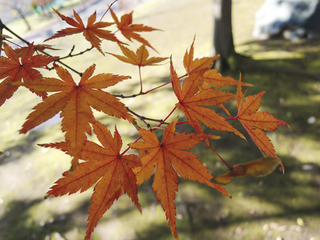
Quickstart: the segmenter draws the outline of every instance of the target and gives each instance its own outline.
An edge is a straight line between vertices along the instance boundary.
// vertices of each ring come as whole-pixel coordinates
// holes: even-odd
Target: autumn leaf
[[[148,50],[146,49],[145,44],[141,45],[137,50],[136,53],[135,53],[126,47],[123,47],[125,46],[119,44],[119,48],[120,47],[122,52],[125,56],[109,53],[111,55],[117,58],[121,61],[134,65],[136,65],[140,67],[148,66],[152,66],[167,59],[167,58],[158,57],[154,57],[148,58],[149,56]]]
[[[61,111],[62,123],[62,131],[66,133],[65,137],[75,155],[79,154],[86,139],[86,134],[91,134],[91,128],[89,123],[94,123],[95,119],[92,112],[91,108],[101,111],[109,115],[125,119],[131,122],[135,121],[133,117],[127,110],[123,104],[115,97],[101,89],[114,85],[123,80],[130,78],[129,76],[122,76],[110,74],[99,74],[92,77],[93,73],[95,69],[95,65],[90,66],[83,74],[79,83],[75,83],[70,73],[65,69],[55,64],[55,69],[60,79],[52,78],[45,78],[42,80],[36,80],[26,86],[39,91],[56,92],[34,107],[34,111],[30,113],[19,132],[24,133],[37,126],[55,115]]]
[[[138,188],[136,182],[136,177],[132,169],[133,168],[141,166],[138,156],[133,154],[127,155],[121,154],[122,141],[119,132],[115,128],[114,138],[106,126],[97,121],[93,124],[93,129],[102,146],[90,141],[86,141],[81,153],[80,158],[86,161],[81,163],[71,174],[59,179],[51,189],[47,192],[46,197],[52,195],[57,197],[62,195],[85,191],[95,184],[94,192],[91,199],[86,235],[85,239],[89,239],[98,222],[106,211],[110,208],[114,201],[118,199],[123,193],[127,193],[140,212],[142,211],[137,194],[138,194]],[[55,144],[41,145],[45,147],[57,148],[66,151],[67,143],[59,143]]]
[[[21,82],[30,83],[36,80],[40,81],[43,78],[40,72],[34,68],[42,68],[46,66],[53,61],[58,59],[58,57],[50,57],[43,55],[38,54],[33,56],[35,50],[33,44],[32,44],[23,50],[23,54],[20,56],[8,45],[4,43],[4,50],[7,57],[0,57],[0,79],[4,79],[2,82],[0,89],[0,106],[8,99],[12,97],[12,96],[19,86],[15,85],[8,85],[14,82]],[[40,96],[44,99],[47,95],[44,91],[30,90]]]
[[[239,81],[237,92],[237,100],[238,114],[236,118],[243,126],[250,136],[251,138],[262,153],[263,155],[264,153],[272,157],[277,157],[274,147],[269,138],[264,131],[272,131],[276,130],[278,126],[283,125],[289,127],[289,125],[283,121],[276,118],[268,112],[256,112],[259,110],[261,103],[261,97],[265,94],[265,90],[255,95],[252,95],[245,97],[241,89],[241,78]]]
[[[203,107],[206,106],[218,106],[230,100],[235,98],[235,95],[220,89],[208,88],[199,89],[203,82],[202,74],[204,70],[199,71],[195,72],[189,76],[185,79],[181,88],[180,82],[175,71],[173,67],[172,61],[170,61],[170,69],[171,79],[173,87],[174,92],[180,102],[176,103],[176,107],[182,111],[186,116],[189,123],[195,128],[198,133],[202,133],[204,132],[201,126],[200,122],[204,123],[208,127],[220,131],[229,131],[233,132],[243,138],[245,137],[231,125],[221,116],[211,109]]]
[[[176,225],[176,207],[174,202],[175,196],[175,192],[178,191],[178,174],[183,178],[187,180],[198,181],[217,189],[228,197],[231,197],[224,189],[211,184],[209,180],[213,177],[194,153],[186,151],[197,144],[203,139],[212,137],[208,135],[203,135],[179,133],[175,134],[175,127],[177,120],[175,120],[165,129],[161,144],[159,141],[155,133],[141,128],[139,132],[144,141],[129,144],[130,147],[139,151],[141,163],[144,165],[135,169],[137,181],[138,185],[139,185],[148,180],[155,171],[155,175],[152,187],[154,191],[164,210],[172,233],[177,238]]]
[[[87,23],[87,27],[85,27],[82,20],[76,11],[73,10],[75,20],[60,13],[54,9],[54,11],[58,14],[60,18],[68,23],[73,28],[66,28],[59,31],[55,34],[44,41],[47,41],[53,39],[75,34],[79,33],[83,33],[84,38],[91,43],[93,47],[97,48],[100,53],[104,54],[101,48],[101,40],[100,38],[119,43],[122,43],[115,36],[112,32],[107,30],[101,29],[110,26],[115,23],[104,22],[102,21],[96,22],[96,11],[88,18]]]
[[[242,177],[250,175],[253,176],[258,177],[262,177],[267,175],[273,172],[278,165],[281,164],[281,160],[279,158],[273,157],[266,157],[268,158],[263,158],[252,161],[247,163],[237,164],[233,166],[231,170],[224,174],[216,177],[210,180],[213,183],[218,184],[225,185],[229,183],[233,177]]]
[[[198,59],[199,58],[194,59],[194,47],[195,37],[188,52],[188,50],[187,50],[184,56],[183,62],[185,69],[189,75],[195,72],[205,69],[209,69],[211,66],[213,61],[217,59],[221,55],[217,55],[212,57],[205,57]]]
[[[137,32],[148,32],[156,30],[160,30],[155,28],[154,28],[140,24],[132,24],[132,18],[133,10],[130,14],[125,14],[121,17],[120,21],[112,9],[110,7],[110,10],[112,17],[116,24],[118,29],[121,31],[122,35],[130,41],[133,39],[151,48],[156,51],[150,44],[147,40],[141,37]]]
[[[239,81],[238,81],[233,78],[226,76],[226,77],[221,75],[216,69],[210,69],[203,74],[203,78],[204,82],[212,86],[217,87],[225,87],[235,85],[237,86],[239,83]],[[241,81],[241,85],[244,86],[252,86],[254,85],[242,82]]]
[[[33,47],[34,47],[34,51],[38,52],[39,50],[40,52],[46,50],[44,49],[55,50],[59,50],[55,48],[51,45],[45,44],[34,44]],[[17,56],[21,57],[24,52],[25,51],[26,51],[28,47],[21,47],[13,50],[16,52]]]

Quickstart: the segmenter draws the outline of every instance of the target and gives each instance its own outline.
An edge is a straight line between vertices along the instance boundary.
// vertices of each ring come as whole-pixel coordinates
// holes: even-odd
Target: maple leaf
[[[189,75],[197,71],[199,71],[205,69],[209,69],[211,66],[213,61],[217,59],[221,55],[217,55],[212,57],[205,57],[198,59],[199,58],[194,59],[194,48],[195,36],[194,38],[189,51],[187,50],[184,56],[183,63],[186,70]]]
[[[274,147],[269,138],[264,131],[272,131],[276,130],[278,126],[283,125],[289,127],[289,125],[283,121],[276,118],[268,112],[256,112],[259,110],[261,103],[261,97],[265,94],[265,90],[255,95],[251,95],[244,98],[241,88],[241,79],[240,77],[237,92],[237,102],[238,114],[236,118],[243,126],[250,136],[251,138],[262,153],[263,155],[264,153],[272,157],[277,157]]]
[[[273,172],[278,165],[281,164],[281,160],[279,158],[273,157],[269,157],[265,158],[262,158],[248,162],[248,163],[237,164],[233,166],[231,170],[224,174],[216,177],[210,180],[212,182],[216,184],[220,184],[225,185],[229,183],[233,177],[242,177],[250,175],[253,176],[258,177],[262,177],[267,175]]]
[[[52,45],[44,44],[36,44],[34,45],[33,46],[35,51],[41,51],[39,52],[46,50],[44,49],[55,50],[59,50],[57,49],[52,47]],[[17,56],[21,57],[24,51],[27,50],[28,47],[21,47],[13,50],[16,52]]]
[[[118,199],[123,193],[127,193],[140,212],[142,211],[137,194],[138,190],[135,173],[133,172],[132,168],[141,166],[138,156],[133,154],[127,155],[121,154],[122,140],[116,128],[113,137],[107,127],[97,121],[93,124],[93,129],[102,146],[90,141],[86,141],[79,157],[86,161],[79,164],[77,168],[70,174],[66,174],[63,178],[59,179],[51,189],[47,192],[46,197],[53,196],[59,196],[67,194],[72,194],[79,191],[83,192],[95,184],[94,192],[91,199],[86,235],[85,239],[89,239],[98,222],[106,211],[110,208],[114,201]],[[54,144],[47,144],[41,145],[45,147],[57,148],[66,151],[68,147],[66,142]]]
[[[46,66],[53,61],[58,59],[58,57],[50,57],[43,55],[38,54],[33,56],[35,50],[33,44],[30,44],[24,51],[20,58],[17,53],[8,45],[4,43],[4,50],[7,57],[0,57],[0,79],[5,78],[2,82],[0,89],[0,106],[8,99],[12,97],[12,96],[19,86],[7,85],[16,82],[23,82],[27,83],[42,79],[41,73],[34,68],[41,68]],[[43,98],[43,99],[47,96],[45,92],[41,91],[36,91],[30,90],[32,91]]]
[[[233,78],[227,76],[225,77],[220,74],[217,69],[210,69],[203,74],[203,78],[204,82],[212,86],[217,87],[225,87],[239,84],[239,81],[238,81]],[[244,86],[252,86],[254,85],[242,82],[241,81],[241,85]]]
[[[216,187],[219,185],[212,185],[209,180],[213,177],[194,153],[186,151],[197,144],[202,140],[206,138],[214,138],[213,136],[181,133],[175,134],[176,119],[165,129],[161,144],[159,141],[155,133],[144,129],[140,129],[139,132],[144,141],[129,144],[130,147],[139,151],[141,163],[144,165],[135,169],[137,181],[138,185],[139,185],[148,180],[156,169],[155,175],[152,187],[154,191],[164,210],[172,233],[174,237],[178,237],[175,224],[176,208],[174,201],[175,197],[175,192],[178,191],[178,174],[183,178],[187,180],[198,181],[217,189],[228,197],[231,197],[224,188]]]
[[[111,55],[115,57],[124,62],[135,65],[139,66],[139,67],[156,65],[156,63],[158,63],[167,59],[167,58],[158,57],[154,57],[148,58],[149,56],[148,50],[146,49],[145,44],[141,45],[137,50],[136,53],[135,53],[126,47],[123,46],[119,44],[119,46],[121,50],[125,56],[109,53]]]
[[[151,48],[157,52],[150,44],[147,40],[143,38],[137,33],[135,32],[148,32],[156,30],[160,30],[155,28],[154,28],[140,24],[132,24],[132,18],[133,10],[130,14],[125,14],[122,16],[120,21],[112,9],[110,7],[110,10],[112,17],[116,24],[118,29],[121,31],[122,35],[130,41],[132,41],[132,39],[134,39]]]
[[[34,111],[30,113],[19,132],[24,133],[37,126],[43,122],[51,118],[61,110],[62,124],[62,131],[66,133],[65,137],[75,155],[81,150],[86,138],[86,133],[91,134],[91,128],[89,123],[94,123],[95,120],[92,112],[91,107],[106,114],[120,118],[126,119],[131,122],[135,121],[133,117],[119,100],[110,94],[101,90],[110,86],[112,86],[121,81],[130,78],[129,76],[122,76],[110,74],[99,74],[92,77],[93,73],[95,69],[95,65],[90,66],[83,74],[78,86],[74,81],[70,73],[65,69],[55,64],[55,69],[60,79],[52,78],[44,78],[40,81],[36,80],[26,86],[41,91],[56,92],[34,107]]]
[[[55,34],[44,41],[47,41],[53,39],[75,34],[82,32],[85,39],[91,43],[93,47],[97,48],[98,51],[104,55],[100,45],[102,40],[100,38],[115,42],[122,43],[115,36],[114,34],[107,30],[100,29],[110,26],[115,23],[104,22],[100,21],[95,23],[96,19],[96,11],[88,18],[87,23],[87,27],[85,27],[82,20],[76,11],[73,10],[75,20],[60,13],[54,9],[54,10],[59,16],[63,20],[65,21],[74,28],[66,28],[59,31]]]
[[[221,116],[211,109],[202,106],[218,106],[230,100],[235,98],[234,94],[219,89],[207,88],[203,88],[199,89],[203,82],[202,76],[204,69],[200,71],[195,72],[187,77],[184,81],[181,89],[180,82],[175,71],[171,59],[170,64],[170,74],[174,92],[180,102],[176,103],[176,107],[182,111],[186,116],[189,123],[195,128],[198,133],[202,133],[204,132],[201,126],[200,122],[204,123],[208,127],[220,131],[229,131],[233,132],[243,138],[245,137],[231,125]]]

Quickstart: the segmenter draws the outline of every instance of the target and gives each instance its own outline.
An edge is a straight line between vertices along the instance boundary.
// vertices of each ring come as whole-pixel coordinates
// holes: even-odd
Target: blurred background
[[[163,57],[172,56],[178,75],[183,74],[183,55],[190,46],[195,35],[195,57],[201,57],[219,53],[223,56],[216,66],[224,74],[238,79],[241,71],[242,81],[251,83],[255,86],[247,89],[249,95],[265,90],[260,110],[267,111],[288,123],[290,128],[281,126],[274,132],[268,133],[287,172],[283,175],[280,168],[265,178],[246,177],[232,180],[226,188],[234,199],[228,199],[217,191],[201,184],[180,179],[179,191],[176,195],[177,217],[177,228],[180,239],[233,239],[320,240],[320,76],[319,1],[286,1],[240,0],[227,1],[223,4],[218,0],[122,0],[112,6],[119,16],[134,10],[132,21],[164,30],[142,34]],[[40,101],[37,97],[22,88],[0,108],[0,150],[4,152],[0,159],[0,240],[37,240],[84,239],[86,223],[92,189],[80,194],[44,199],[46,192],[70,165],[70,158],[59,151],[41,148],[37,144],[64,140],[57,116],[24,135],[19,136],[18,132],[32,108]],[[85,21],[96,10],[99,19],[112,1],[100,0],[29,0],[0,0],[0,18],[10,29],[29,41],[39,44],[58,30],[68,26],[53,13],[52,6],[66,16],[73,16],[72,9],[76,10]],[[152,180],[139,188],[139,196],[143,210],[142,216],[135,208],[128,197],[124,194],[104,215],[91,237],[95,240],[118,240],[173,239],[161,207],[152,191]],[[69,58],[65,62],[81,72],[93,64],[97,64],[95,74],[106,72],[132,76],[132,80],[113,89],[114,93],[132,94],[139,91],[137,68],[120,62],[109,55],[104,56],[94,49],[81,57]],[[245,141],[231,134],[212,132],[223,137],[220,141],[211,141],[211,146],[231,165],[263,157],[251,140]],[[144,96],[125,100],[126,105],[143,116],[162,119],[169,113],[176,101],[169,87]],[[142,69],[145,90],[150,89],[169,80],[169,60],[162,65]],[[75,53],[90,47],[80,34],[46,42],[61,50],[49,51],[53,55],[67,55],[76,42]],[[201,146],[192,149],[207,166],[211,174],[216,176],[228,170],[211,151]],[[137,132],[131,125],[97,113],[98,119],[112,129],[116,122],[119,132],[125,136],[123,140],[125,146],[136,138]],[[120,54],[119,48],[114,43],[102,42],[102,49],[109,52]],[[226,106],[234,117],[237,113],[234,101]],[[19,40],[4,30],[3,34],[11,36],[13,42],[23,45]],[[46,71],[44,75],[56,77],[55,73]],[[246,133],[239,124],[234,124],[241,132]],[[159,56],[156,52],[149,50],[150,56]],[[140,47],[140,43],[134,42],[132,48]],[[109,13],[103,21],[111,21]],[[236,87],[227,89],[235,93]],[[215,33],[215,29],[224,29]]]

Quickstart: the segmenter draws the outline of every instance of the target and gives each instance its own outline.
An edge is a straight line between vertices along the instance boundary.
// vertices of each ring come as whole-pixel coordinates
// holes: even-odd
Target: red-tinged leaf
[[[149,179],[156,169],[154,180],[152,187],[157,196],[158,201],[161,201],[162,208],[164,209],[171,231],[174,237],[178,237],[176,230],[176,222],[175,218],[176,214],[176,207],[174,202],[175,196],[175,192],[178,191],[178,174],[186,180],[191,180],[206,184],[211,187],[216,188],[228,197],[231,197],[224,189],[210,182],[212,176],[196,155],[186,150],[188,150],[204,139],[212,138],[211,136],[205,135],[188,134],[182,133],[175,134],[175,127],[177,120],[175,120],[166,128],[161,142],[160,143],[155,133],[141,128],[139,132],[144,141],[129,144],[130,147],[139,151],[140,155],[140,159],[143,166],[135,169],[138,184],[141,184]]]
[[[101,29],[109,26],[114,23],[104,22],[100,21],[95,23],[96,19],[96,12],[93,13],[88,19],[87,23],[87,27],[84,26],[83,22],[77,12],[73,11],[76,20],[75,20],[60,13],[56,10],[54,10],[59,16],[63,20],[74,28],[67,28],[59,31],[55,34],[44,41],[47,41],[53,39],[75,34],[82,33],[86,40],[90,42],[92,46],[96,48],[100,52],[104,55],[100,45],[101,45],[101,39],[105,39],[111,41],[119,43],[123,43],[117,39],[114,34],[107,30]]]
[[[74,81],[70,73],[65,69],[56,65],[55,68],[60,79],[50,78],[45,78],[42,80],[36,80],[27,85],[29,88],[42,91],[59,92],[52,95],[37,105],[32,113],[28,116],[27,120],[21,128],[20,133],[25,133],[36,126],[49,119],[61,110],[62,124],[62,129],[66,134],[66,140],[70,145],[70,151],[73,156],[77,156],[81,150],[86,139],[86,135],[91,133],[90,123],[94,123],[95,120],[91,108],[101,111],[107,114],[133,122],[134,119],[121,102],[116,98],[108,93],[100,90],[115,84],[130,77],[110,74],[99,74],[92,77],[96,65],[93,65],[84,72],[78,85]]]
[[[187,50],[184,56],[183,64],[188,74],[192,74],[192,73],[205,69],[209,69],[211,66],[213,61],[217,59],[219,56],[219,55],[212,57],[205,57],[198,59],[199,58],[194,59],[194,46],[195,38],[194,38],[189,51]]]
[[[96,121],[93,126],[94,131],[102,145],[102,146],[90,141],[86,141],[79,158],[87,161],[79,164],[71,174],[67,174],[56,182],[54,186],[48,191],[46,198],[51,195],[58,196],[74,193],[80,191],[81,193],[97,183],[94,193],[92,196],[88,220],[88,226],[86,239],[89,239],[97,223],[105,212],[109,209],[113,202],[119,198],[124,193],[126,192],[141,213],[141,208],[138,197],[138,188],[136,182],[136,177],[132,169],[141,166],[138,156],[132,154],[128,155],[124,155],[120,153],[122,142],[120,135],[116,128],[113,137],[107,127]],[[55,144],[47,144],[42,146],[57,148],[69,152],[67,143],[57,143]]]
[[[262,177],[267,175],[273,172],[278,165],[281,164],[281,160],[279,158],[273,157],[266,157],[268,158],[263,158],[251,161],[247,163],[237,164],[233,166],[231,170],[226,173],[222,175],[220,175],[210,180],[213,183],[222,185],[226,185],[230,182],[232,178],[237,177],[242,177],[250,175],[253,176],[258,177]]]
[[[130,13],[122,16],[120,21],[112,9],[110,7],[110,10],[112,17],[116,24],[118,29],[121,31],[122,35],[130,41],[133,39],[151,48],[156,51],[150,44],[147,40],[141,37],[137,32],[148,32],[156,30],[160,30],[158,29],[147,26],[142,25],[144,24],[132,24],[132,17],[133,11]]]
[[[218,74],[218,70],[214,69],[210,69],[203,74],[203,81],[208,84],[215,87],[224,87],[228,86],[237,85],[239,84],[239,81],[238,81],[233,78],[227,76],[227,77],[222,76],[219,72]],[[251,84],[241,82],[241,85],[244,86],[254,86]]]
[[[34,68],[41,68],[45,67],[50,63],[59,57],[50,57],[43,55],[38,54],[33,56],[34,52],[34,48],[33,44],[24,50],[20,58],[17,53],[11,47],[4,43],[4,50],[7,57],[0,57],[0,79],[4,78],[6,79],[2,82],[7,84],[0,84],[0,106],[8,99],[12,96],[14,92],[18,89],[18,85],[6,85],[9,83],[17,83],[22,82],[27,83],[42,79],[42,76],[39,71]],[[34,90],[30,90],[40,96],[44,99],[47,95],[46,96],[45,92]]]
[[[121,61],[142,67],[145,66],[153,66],[160,62],[161,62],[167,59],[167,58],[158,57],[154,57],[148,58],[149,56],[148,50],[146,48],[144,44],[142,46],[137,49],[136,53],[127,48],[122,45],[119,45],[122,51],[125,56],[109,53],[111,55],[117,58]]]
[[[207,106],[219,106],[224,103],[230,100],[235,98],[235,95],[228,92],[211,88],[200,88],[203,82],[202,75],[202,71],[198,71],[192,74],[184,80],[181,91],[181,86],[178,78],[171,61],[170,62],[170,70],[172,83],[174,92],[178,99],[178,103],[176,103],[176,107],[182,111],[186,116],[189,123],[195,128],[198,133],[202,133],[204,132],[201,126],[200,122],[204,123],[209,128],[221,131],[229,131],[233,132],[244,139],[244,136],[231,125],[221,116],[211,109],[204,107]]]
[[[256,145],[263,154],[267,154],[271,157],[277,157],[274,147],[269,138],[263,130],[268,131],[272,131],[276,130],[278,126],[283,125],[289,127],[289,125],[283,121],[278,119],[271,115],[267,112],[256,112],[259,110],[261,103],[261,97],[265,94],[264,90],[256,95],[251,95],[244,98],[241,88],[241,78],[239,81],[237,93],[237,100],[238,114],[236,119],[238,119],[250,136]]]

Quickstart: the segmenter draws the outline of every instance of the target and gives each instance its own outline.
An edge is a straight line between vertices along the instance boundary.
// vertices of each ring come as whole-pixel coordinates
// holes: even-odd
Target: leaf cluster
[[[139,34],[143,32],[150,32],[158,29],[140,24],[133,24],[132,16],[133,12],[124,15],[119,19],[113,10],[109,7],[113,22],[97,21],[95,12],[89,17],[85,26],[80,16],[74,10],[74,19],[66,16],[55,10],[61,20],[65,21],[71,26],[59,31],[44,41],[80,33],[93,47],[73,56],[78,56],[93,49],[104,55],[106,53],[125,63],[138,66],[141,91],[128,97],[134,97],[147,94],[167,85],[172,88],[177,100],[164,120],[145,117],[129,109],[120,99],[126,96],[112,94],[106,90],[122,81],[131,81],[131,76],[124,76],[112,73],[105,73],[94,75],[95,64],[90,65],[82,74],[63,63],[63,59],[72,56],[72,50],[67,57],[52,56],[44,51],[56,49],[49,45],[33,43],[13,49],[11,41],[7,41],[6,34],[1,38],[5,43],[3,49],[6,56],[0,58],[0,79],[3,79],[0,85],[0,107],[20,87],[24,87],[42,98],[41,102],[34,107],[19,132],[25,134],[37,126],[58,114],[61,116],[61,129],[65,137],[61,142],[42,144],[38,144],[43,147],[59,149],[71,157],[71,167],[51,188],[45,196],[59,196],[85,191],[94,185],[89,212],[86,239],[90,239],[92,232],[103,215],[119,197],[126,193],[141,213],[141,207],[138,195],[138,186],[149,180],[154,173],[154,178],[152,187],[164,211],[173,235],[177,239],[175,195],[178,190],[179,176],[187,180],[197,181],[219,191],[227,197],[232,197],[221,185],[228,184],[233,177],[250,175],[263,176],[272,172],[277,165],[282,164],[276,153],[272,144],[265,131],[273,131],[280,125],[289,126],[267,112],[259,111],[262,96],[264,91],[252,96],[245,96],[241,88],[253,85],[220,74],[217,70],[211,69],[212,63],[220,56],[194,58],[194,39],[190,47],[186,52],[182,61],[185,69],[185,75],[178,76],[171,58],[168,69],[171,81],[143,93],[143,81],[141,68],[155,66],[169,58],[163,57],[149,57],[149,48],[155,51],[154,47]],[[220,136],[210,135],[205,132],[203,125],[218,132],[225,131],[235,134],[244,139],[244,135],[230,123],[234,121],[239,121],[265,157],[249,163],[240,164],[230,167],[210,145],[211,140],[219,140]],[[134,127],[140,135],[126,150],[122,151],[123,144],[121,135],[115,127],[114,135],[101,121],[96,120],[93,110],[99,111],[110,116],[126,121]],[[229,170],[226,174],[214,178],[198,156],[190,150],[200,143],[209,148],[225,163]],[[119,46],[123,55],[106,52],[100,47],[103,40],[114,42]],[[143,44],[135,51],[131,50],[126,43],[119,40],[116,34],[120,34],[130,41],[134,40]],[[233,118],[225,106],[228,101],[235,101],[239,112]],[[196,133],[176,132],[176,128],[183,124],[189,124],[194,128]],[[43,76],[38,69],[54,69],[58,78]],[[168,122],[174,111],[180,111],[185,116]],[[97,136],[98,143],[87,139],[92,132]],[[69,70],[79,73],[79,80],[74,80]],[[235,86],[235,93],[225,91],[223,87]],[[227,118],[218,113],[215,108],[223,109]],[[138,126],[137,119],[142,120],[146,127]],[[126,154],[129,149],[137,150],[138,153]],[[162,133],[162,139],[157,138],[156,131]],[[109,28],[113,26],[117,28],[113,33]],[[152,128],[150,122],[159,122]],[[169,124],[163,131],[163,124]],[[68,70],[60,65],[67,66]]]

